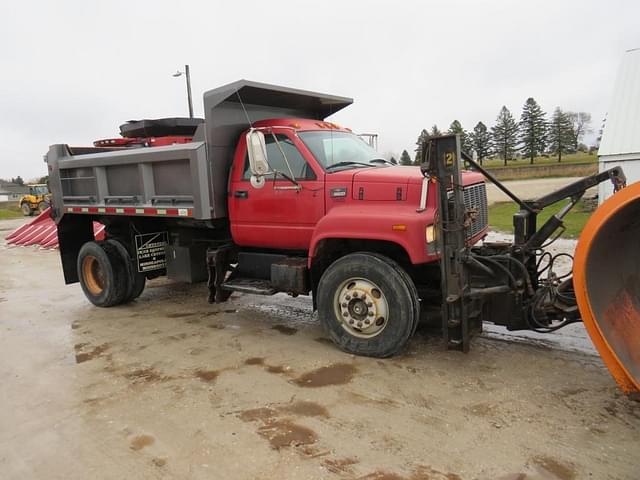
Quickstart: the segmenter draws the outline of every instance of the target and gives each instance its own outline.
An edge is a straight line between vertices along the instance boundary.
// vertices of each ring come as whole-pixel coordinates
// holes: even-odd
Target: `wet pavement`
[[[421,329],[401,356],[386,360],[356,357],[336,351],[318,325],[308,297],[234,295],[228,304],[207,305],[205,285],[179,285],[161,279],[151,282],[141,297],[130,305],[98,310],[86,301],[78,285],[64,286],[57,252],[0,246],[0,479],[142,478],[335,479],[637,479],[640,454],[640,405],[623,397],[589,342],[580,324],[550,335],[511,333],[487,324],[485,333],[474,340],[470,354],[443,351],[438,337]],[[0,222],[0,235],[5,235],[13,221]]]

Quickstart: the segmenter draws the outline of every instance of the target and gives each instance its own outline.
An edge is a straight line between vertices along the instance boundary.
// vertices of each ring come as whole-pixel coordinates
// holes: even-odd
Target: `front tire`
[[[77,260],[77,268],[81,286],[83,291],[90,302],[99,307],[110,307],[122,303],[125,299],[128,292],[129,284],[126,265],[115,246],[105,242],[92,242],[85,243],[81,248]]]
[[[41,201],[38,205],[38,212],[40,213],[44,212],[48,207],[49,209],[49,205],[47,202],[43,201]]]
[[[30,207],[28,203],[22,203],[21,206],[21,210],[23,215],[25,216],[29,216],[33,215],[33,212]]]
[[[318,309],[320,321],[329,336],[340,349],[348,353],[381,358],[392,356],[403,349],[414,332],[419,316],[419,303],[416,290],[410,278],[396,262],[382,255],[366,253],[353,253],[340,258],[330,265],[321,277],[318,287]]]

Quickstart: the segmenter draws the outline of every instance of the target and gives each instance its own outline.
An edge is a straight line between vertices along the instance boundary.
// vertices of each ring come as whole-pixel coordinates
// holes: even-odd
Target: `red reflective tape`
[[[166,214],[169,215],[178,215],[178,209],[172,208],[170,209],[166,209]]]
[[[98,213],[98,208],[96,207],[89,207],[88,210],[89,213]]]
[[[124,214],[133,215],[137,214],[136,213],[136,209],[134,208],[123,208]]]
[[[105,209],[106,213],[108,213],[115,214],[116,212],[116,208],[114,207],[108,207]]]
[[[156,215],[157,213],[157,209],[153,208],[145,208],[144,210],[144,214],[149,215]]]

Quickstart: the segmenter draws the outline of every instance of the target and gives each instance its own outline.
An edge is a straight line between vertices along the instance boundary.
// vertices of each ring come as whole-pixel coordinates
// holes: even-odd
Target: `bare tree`
[[[572,130],[573,146],[574,150],[578,151],[578,146],[585,134],[589,133],[592,131],[590,127],[591,121],[591,114],[586,112],[568,112],[566,113],[572,125]]]

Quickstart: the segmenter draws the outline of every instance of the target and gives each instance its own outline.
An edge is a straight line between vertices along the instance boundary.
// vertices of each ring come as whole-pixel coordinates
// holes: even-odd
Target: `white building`
[[[621,166],[626,174],[628,184],[640,181],[640,48],[625,52],[614,87],[612,101],[608,111],[598,154],[599,158],[599,170],[603,171],[615,166]],[[599,187],[599,202],[603,201],[613,193],[611,182],[602,182]]]

